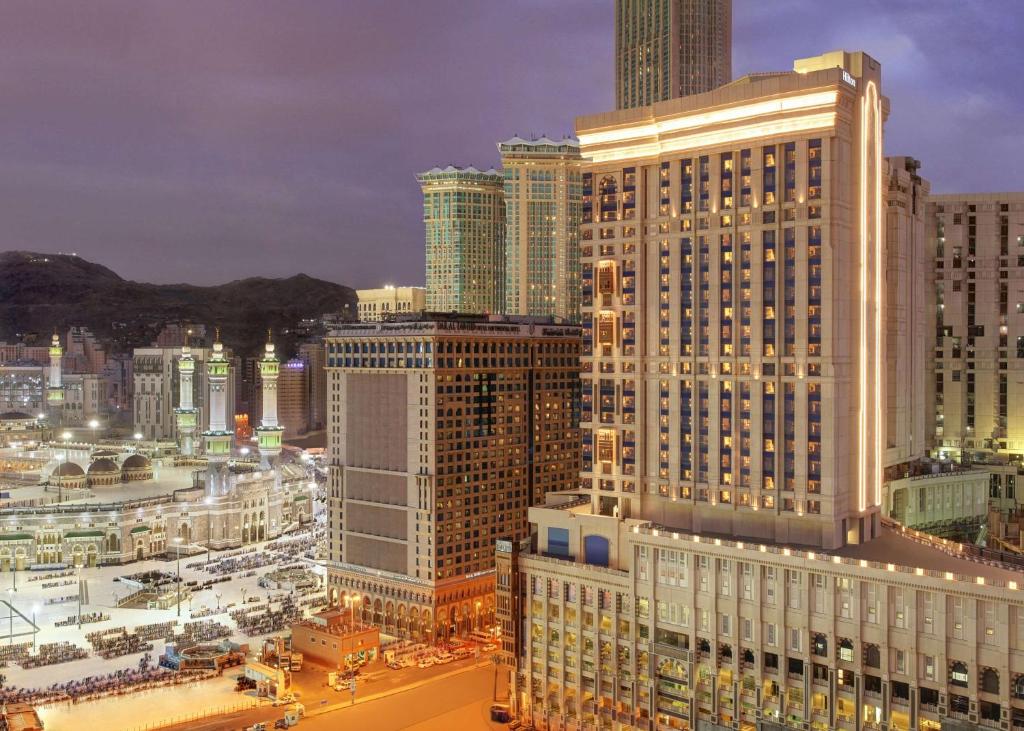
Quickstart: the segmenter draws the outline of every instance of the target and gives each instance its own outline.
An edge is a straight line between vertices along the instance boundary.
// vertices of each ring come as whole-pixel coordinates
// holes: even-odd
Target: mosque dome
[[[58,465],[58,467],[51,473],[55,476],[68,477],[75,477],[84,476],[85,474],[81,466],[74,462],[65,461]]]
[[[139,454],[133,454],[125,459],[122,465],[122,470],[144,470],[150,468],[151,464],[149,459],[143,455]]]
[[[88,473],[91,475],[95,474],[120,472],[120,470],[114,461],[105,457],[96,460],[89,466]]]

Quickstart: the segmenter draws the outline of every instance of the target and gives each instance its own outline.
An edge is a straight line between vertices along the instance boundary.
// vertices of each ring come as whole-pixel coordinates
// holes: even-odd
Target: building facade
[[[505,295],[504,312],[509,315],[552,316],[568,322],[578,322],[580,293],[579,230],[581,215],[581,161],[578,143],[570,138],[556,141],[545,138],[527,140],[514,137],[498,144],[503,168],[506,231],[505,240]]]
[[[883,309],[885,293],[885,224],[881,127],[888,106],[879,89],[880,65],[862,53],[837,52],[795,62],[796,72],[744,79],[706,94],[577,120],[584,170],[582,245],[583,319],[583,485],[591,489],[602,513],[627,516],[660,511],[674,526],[826,547],[869,539],[877,531],[884,455],[886,342]]]
[[[362,322],[372,322],[385,320],[397,315],[406,315],[422,312],[426,307],[426,287],[397,287],[388,285],[382,288],[357,290],[358,304],[358,319]]]
[[[499,313],[504,309],[505,219],[503,176],[493,169],[483,172],[471,167],[463,168],[450,167],[436,168],[417,176],[424,195],[424,221],[426,233],[426,266],[427,278],[426,307],[429,311],[473,314]]]
[[[495,538],[506,533],[522,538],[527,532],[527,510],[548,492],[574,485],[579,472],[578,392],[579,328],[523,318],[435,316],[375,325],[350,325],[328,336],[329,584],[333,604],[358,594],[365,620],[404,637],[441,638],[492,622]]]
[[[886,281],[887,393],[885,461],[886,478],[898,479],[906,476],[912,463],[928,455],[934,433],[934,368],[935,362],[930,345],[935,333],[934,264],[926,232],[927,204],[930,186],[919,174],[920,162],[908,157],[886,158]]]
[[[615,49],[616,105],[618,109],[641,107],[665,100],[706,92],[728,83],[732,75],[732,0],[615,0]]]
[[[498,607],[519,605],[519,617],[506,623],[502,656],[515,667],[513,699],[520,717],[543,729],[765,729],[937,731],[941,729],[1014,728],[1024,725],[1024,603],[1019,572],[973,561],[922,534],[886,527],[875,540],[829,553],[683,533],[650,521],[594,515],[588,496],[566,495],[548,507],[531,509],[530,520],[538,529],[532,541],[498,543]]]
[[[939,455],[970,460],[981,455],[996,453],[1019,459],[1024,455],[1024,411],[1018,405],[1024,402],[1024,193],[950,194],[930,196],[928,203],[928,236],[934,251],[937,316],[934,381],[935,400],[934,451]]]
[[[305,365],[307,380],[309,430],[316,431],[324,429],[326,421],[326,350],[325,345],[322,341],[300,344],[299,357]]]

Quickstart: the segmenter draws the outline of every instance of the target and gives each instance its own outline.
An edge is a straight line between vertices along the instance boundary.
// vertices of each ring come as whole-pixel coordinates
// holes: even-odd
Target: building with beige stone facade
[[[885,525],[874,540],[832,551],[812,551],[728,537],[692,534],[648,520],[595,515],[589,497],[566,494],[529,513],[537,531],[530,542],[499,541],[497,554],[498,616],[503,628],[503,657],[516,665],[514,698],[519,716],[544,729],[793,729],[891,729],[895,731],[1024,727],[1024,593],[1020,591],[1022,572],[964,558],[961,546]]]
[[[404,315],[422,312],[426,305],[426,289],[422,287],[399,287],[388,285],[382,288],[357,290],[358,304],[358,317],[361,322],[371,322],[385,320],[397,315]]]
[[[520,538],[527,534],[527,510],[549,492],[574,487],[579,474],[578,387],[580,328],[554,324],[549,320],[487,316],[426,315],[384,323],[349,325],[335,331],[327,338],[329,493],[328,581],[332,604],[359,601],[363,619],[401,637],[440,639],[493,622],[494,540],[505,533]]]
[[[881,127],[889,104],[880,91],[880,64],[864,54],[837,52],[795,62],[796,72],[747,77],[709,93],[577,120],[582,154],[591,160],[584,168],[582,245],[583,289],[583,484],[592,490],[601,513],[622,515],[657,514],[677,526],[831,548],[870,539],[878,530],[886,423],[885,218]]]
[[[928,235],[934,258],[938,325],[934,344],[934,452],[939,455],[969,460],[992,453],[1019,460],[1024,453],[1024,381],[1024,193],[956,194],[932,195],[928,202]]]
[[[863,53],[834,53],[795,62],[795,73],[754,75],[706,94],[578,120],[584,167],[582,478],[580,487],[530,510],[531,538],[499,541],[496,557],[497,612],[519,717],[545,729],[911,729],[1024,728],[1024,599],[1019,566],[984,559],[979,549],[932,538],[880,517],[887,468],[897,472],[918,453],[923,423],[907,413],[919,396],[888,391],[922,386],[898,370],[925,359],[908,339],[927,325],[928,292],[920,270],[921,197],[927,189],[911,159],[882,157],[882,126],[887,110],[878,63]],[[917,502],[919,481],[903,484],[890,496],[904,516],[924,522],[941,519],[947,506]],[[939,479],[965,512],[981,510],[985,478],[963,474]]]
[[[732,73],[732,0],[615,0],[615,47],[616,105],[618,109],[639,107],[670,99],[708,91],[730,82]]]

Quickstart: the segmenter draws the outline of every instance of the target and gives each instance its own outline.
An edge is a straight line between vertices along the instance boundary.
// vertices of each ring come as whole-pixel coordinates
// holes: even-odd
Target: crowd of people
[[[60,620],[55,621],[54,627],[64,627],[73,626],[79,624],[88,624],[106,621],[111,619],[110,615],[100,612],[93,612],[89,613],[84,613],[80,615],[72,615]]]
[[[0,687],[0,703],[28,703],[36,705],[60,703],[76,703],[80,701],[125,694],[147,689],[152,689],[188,683],[206,679],[216,675],[216,671],[169,672],[153,665],[153,655],[147,654],[140,659],[138,668],[129,668],[102,675],[53,684],[45,688],[31,689],[12,687]]]
[[[96,653],[106,659],[128,655],[153,649],[152,641],[160,639],[165,640],[174,636],[174,628],[178,621],[170,621],[141,625],[129,631],[126,627],[120,627],[96,631],[86,634],[86,638]]]
[[[33,655],[27,654],[18,661],[19,666],[24,669],[28,669],[73,661],[87,657],[89,652],[85,649],[67,641],[60,641],[51,643],[39,644],[37,653]]]

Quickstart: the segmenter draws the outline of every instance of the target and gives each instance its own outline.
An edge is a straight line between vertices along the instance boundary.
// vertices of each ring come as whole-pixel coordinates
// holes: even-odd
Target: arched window
[[[879,648],[875,645],[868,644],[865,649],[865,664],[871,667],[878,668],[880,667],[880,653]]]
[[[1013,697],[1020,699],[1024,699],[1024,675],[1017,675],[1014,681],[1013,692]]]
[[[950,684],[965,688],[968,688],[969,674],[966,663],[959,661],[954,661],[950,666],[950,676],[949,680]]]
[[[987,693],[998,694],[1000,686],[998,673],[993,668],[985,668],[981,674],[980,682],[982,691]]]
[[[847,662],[853,662],[853,644],[851,640],[843,637],[839,644],[839,660]]]

